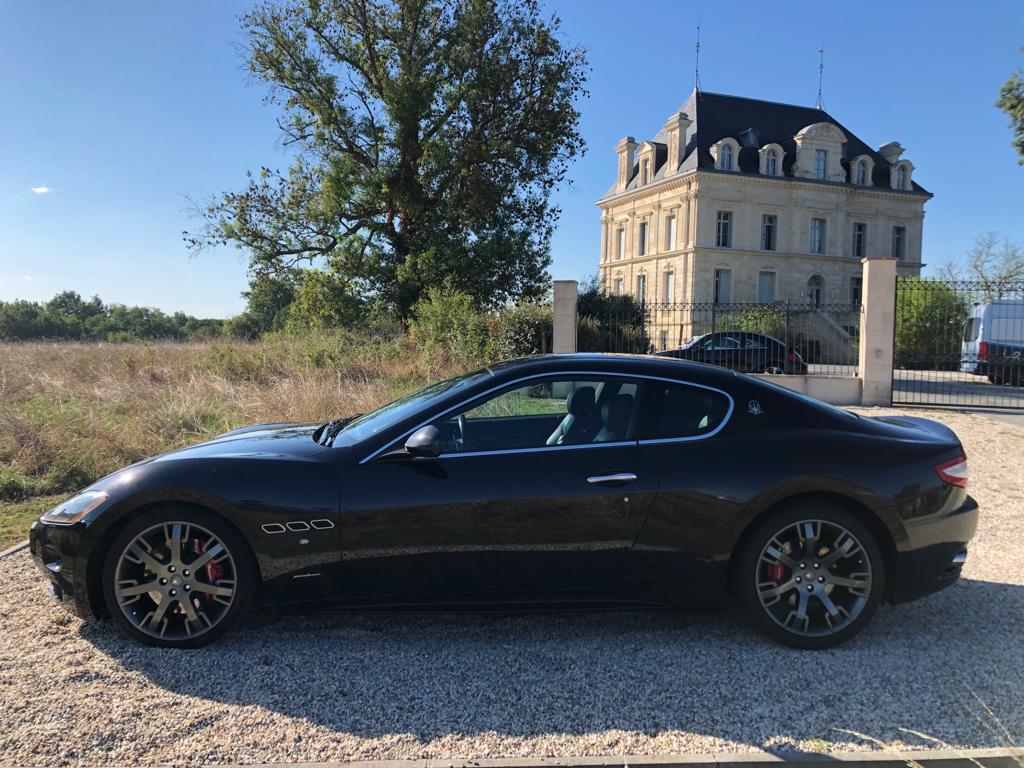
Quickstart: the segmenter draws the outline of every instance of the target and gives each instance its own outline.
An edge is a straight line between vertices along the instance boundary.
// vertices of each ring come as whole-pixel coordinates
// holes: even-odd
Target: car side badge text
[[[756,416],[760,416],[763,412],[762,407],[758,401],[754,400],[748,401],[747,410],[749,415]]]

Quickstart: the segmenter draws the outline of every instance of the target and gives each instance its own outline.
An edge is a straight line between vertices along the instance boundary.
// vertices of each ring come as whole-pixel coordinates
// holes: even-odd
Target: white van
[[[998,384],[1024,385],[1024,300],[1004,300],[985,304],[977,304],[972,308],[964,329],[961,362],[961,370],[967,373],[987,376],[991,382]]]

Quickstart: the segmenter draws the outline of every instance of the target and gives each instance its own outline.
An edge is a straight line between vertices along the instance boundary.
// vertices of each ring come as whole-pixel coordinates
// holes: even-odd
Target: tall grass
[[[445,355],[424,355],[403,336],[373,336],[340,331],[271,336],[259,342],[224,341],[188,343],[163,342],[147,344],[59,343],[0,344],[0,510],[40,497],[74,491],[125,465],[154,454],[208,438],[241,425],[275,421],[316,422],[368,411],[441,375],[450,375],[460,369]]]

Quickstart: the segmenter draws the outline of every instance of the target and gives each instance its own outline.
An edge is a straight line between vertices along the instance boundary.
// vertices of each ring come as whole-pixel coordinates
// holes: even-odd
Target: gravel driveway
[[[971,491],[982,506],[982,523],[961,583],[914,604],[882,608],[871,627],[845,647],[823,652],[798,652],[770,644],[728,613],[711,615],[650,612],[596,614],[356,616],[334,614],[255,621],[209,648],[194,653],[145,648],[121,639],[113,630],[88,627],[51,604],[25,552],[0,560],[0,764],[274,762],[410,758],[636,754],[784,749],[874,749],[877,745],[842,731],[853,730],[899,748],[934,748],[937,744],[900,729],[911,729],[956,747],[993,747],[1024,739],[1024,429],[982,416],[933,411],[922,413],[950,424],[965,442],[971,462]]]

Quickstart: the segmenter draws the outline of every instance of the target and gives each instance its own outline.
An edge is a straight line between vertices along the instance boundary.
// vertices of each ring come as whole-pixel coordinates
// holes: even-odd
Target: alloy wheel
[[[216,627],[226,616],[236,597],[237,568],[228,547],[217,536],[201,526],[183,521],[172,521],[151,526],[133,538],[119,555],[114,574],[114,597],[123,614],[141,633],[163,640],[178,640],[198,637]]]
[[[762,549],[755,571],[756,591],[762,608],[773,621],[788,632],[807,637],[823,637],[839,632],[855,620],[865,610],[872,588],[872,572],[870,560],[862,544],[854,534],[838,523],[822,520],[803,520],[789,524],[776,532]]]

